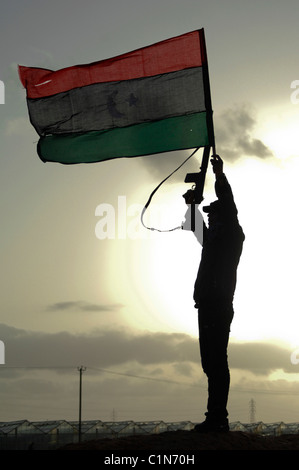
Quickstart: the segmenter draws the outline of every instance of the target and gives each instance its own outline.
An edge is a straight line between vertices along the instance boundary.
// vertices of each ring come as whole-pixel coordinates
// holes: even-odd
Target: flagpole
[[[199,173],[196,175],[192,174],[186,175],[185,182],[195,182],[194,199],[191,205],[191,230],[195,233],[195,216],[196,204],[200,204],[203,199],[203,192],[210,151],[212,149],[214,156],[216,153],[216,149],[214,133],[213,116],[210,86],[208,64],[205,36],[204,27],[198,31],[199,35],[199,40],[202,63],[203,82],[206,116],[206,120],[208,135],[208,139],[209,145],[204,147],[202,161]]]
[[[191,204],[191,230],[195,233],[196,225],[196,205],[201,203],[203,199],[203,194],[206,174],[209,160],[210,150],[210,146],[205,146],[203,153],[202,161],[199,173],[195,183],[194,198],[193,202]]]
[[[205,105],[207,121],[208,137],[210,146],[212,148],[213,154],[216,154],[216,148],[214,132],[213,117],[213,113],[211,95],[210,83],[209,74],[207,53],[204,28],[199,30],[200,47],[201,49],[202,64],[203,78],[204,93]]]

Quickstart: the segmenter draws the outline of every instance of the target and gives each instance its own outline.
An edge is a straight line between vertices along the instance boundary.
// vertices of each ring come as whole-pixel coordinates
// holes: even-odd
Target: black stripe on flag
[[[165,74],[143,78],[122,81],[94,84],[43,98],[27,100],[31,122],[40,136],[105,130],[173,117],[205,111],[205,106],[202,71],[202,67],[196,67]]]

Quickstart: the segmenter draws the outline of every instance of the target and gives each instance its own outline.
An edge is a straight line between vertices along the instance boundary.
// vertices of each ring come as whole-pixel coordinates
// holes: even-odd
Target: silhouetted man
[[[199,339],[202,367],[208,379],[208,399],[206,417],[205,422],[195,425],[195,430],[199,432],[219,431],[224,432],[229,430],[227,406],[230,378],[227,355],[227,349],[231,322],[234,314],[233,307],[233,300],[236,284],[237,269],[245,237],[243,231],[238,222],[237,211],[231,188],[223,172],[223,162],[218,155],[214,155],[211,161],[216,180],[215,185],[215,191],[218,199],[202,209],[208,216],[208,227],[203,226],[203,244],[201,260],[194,289],[195,308],[198,308]]]

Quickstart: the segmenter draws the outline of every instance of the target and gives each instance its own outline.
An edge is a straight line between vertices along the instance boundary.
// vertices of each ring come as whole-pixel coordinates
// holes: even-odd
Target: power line
[[[90,370],[101,372],[122,376],[134,378],[145,380],[157,381],[158,382],[170,383],[180,385],[190,386],[194,386],[198,387],[199,386],[194,384],[190,384],[186,382],[182,382],[176,381],[169,379],[162,379],[145,376],[136,375],[132,374],[115,371],[99,368],[92,367],[88,367],[89,371]],[[74,366],[6,366],[5,369],[19,369],[23,370],[24,369],[48,370],[63,369],[74,370],[77,368]],[[4,368],[0,368],[0,371],[4,370]],[[204,386],[199,385],[200,387]]]
[[[189,387],[203,388],[207,389],[205,385],[193,383],[175,381],[170,379],[162,379],[145,376],[137,375],[93,367],[88,367],[88,369],[100,372],[139,379],[143,380],[147,380],[178,385],[181,385]],[[230,386],[230,392],[249,393],[256,393],[276,395],[298,395],[299,390],[292,391],[284,390],[263,389],[255,388],[246,388],[235,386]],[[36,370],[60,370],[64,369],[71,370],[75,370],[78,366],[8,366],[4,365],[0,368],[0,372],[7,369]]]
[[[161,379],[145,376],[143,376],[131,374],[112,371],[106,369],[96,368],[91,367],[89,369],[101,372],[109,373],[111,374],[123,376],[140,379],[154,381],[168,383],[179,385],[182,385],[194,387],[204,387],[200,385],[190,384],[186,382],[182,382],[176,381],[169,379]]]

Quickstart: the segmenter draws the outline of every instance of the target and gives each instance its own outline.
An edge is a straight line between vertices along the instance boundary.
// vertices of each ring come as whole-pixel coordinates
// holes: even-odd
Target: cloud
[[[292,351],[277,345],[269,343],[255,342],[250,343],[231,343],[229,347],[230,366],[233,368],[247,370],[257,375],[268,375],[276,370],[282,370],[287,373],[298,373],[298,366],[296,367],[291,361],[291,357]]]
[[[90,366],[103,367],[121,366],[133,360],[142,365],[178,362],[183,361],[197,361],[197,345],[195,340],[183,334],[147,333],[137,335],[121,330],[106,329],[88,334],[72,334],[67,332],[51,333],[36,332],[21,330],[4,325],[0,325],[1,337],[6,349],[6,364],[23,367],[35,367],[39,366],[48,367],[56,366],[61,367],[75,366],[82,363]]]
[[[98,312],[114,312],[119,310],[122,306],[122,304],[109,304],[111,305],[103,304],[93,304],[88,302],[82,301],[65,301],[63,302],[58,302],[50,305],[45,309],[48,311],[62,311],[60,310],[68,311],[73,310],[73,311],[77,310],[81,311]]]
[[[246,105],[239,105],[224,111],[218,116],[215,112],[214,121],[216,146],[217,152],[222,156],[224,160],[230,161],[234,161],[239,158],[245,156],[249,156],[259,158],[267,158],[273,156],[272,151],[259,139],[254,137],[254,132],[257,125],[257,120],[254,112],[250,106]]]
[[[21,330],[5,325],[0,325],[0,336],[5,345],[6,366],[35,367],[68,367],[83,364],[87,366],[103,368],[118,368],[122,370],[123,366],[132,362],[141,366],[152,366],[156,368],[166,364],[175,366],[177,372],[186,375],[190,369],[190,364],[200,364],[198,340],[186,334],[176,333],[153,333],[149,332],[134,334],[126,330],[112,329],[96,330],[88,334],[73,334],[68,332],[48,333]],[[235,343],[231,342],[229,346],[229,361],[231,369],[245,370],[257,375],[267,375],[276,370],[282,370],[287,373],[298,373],[298,367],[291,362],[292,351],[271,343],[258,343],[254,342],[242,343]]]
[[[185,334],[145,333],[134,334],[126,330],[107,329],[86,334],[72,334],[67,332],[49,333],[22,330],[1,324],[0,337],[6,345],[6,366],[0,366],[0,399],[4,406],[3,419],[8,421],[20,419],[38,420],[49,419],[75,419],[78,403],[78,366],[87,366],[84,375],[84,419],[97,419],[110,420],[112,410],[116,409],[116,420],[134,419],[195,420],[200,419],[198,413],[205,413],[207,381],[201,369],[198,343],[197,339]],[[261,411],[269,402],[269,392],[276,411],[274,419],[272,410],[264,420],[287,419],[276,414],[285,404],[285,394],[292,394],[296,398],[298,386],[296,382],[268,380],[267,375],[277,369],[297,373],[299,368],[290,363],[290,351],[277,345],[261,343],[231,343],[229,347],[229,358],[232,380],[230,407],[231,420],[247,420],[247,393],[258,393],[258,404]],[[288,397],[288,405],[291,413],[293,408]],[[243,418],[239,413],[244,407]]]

